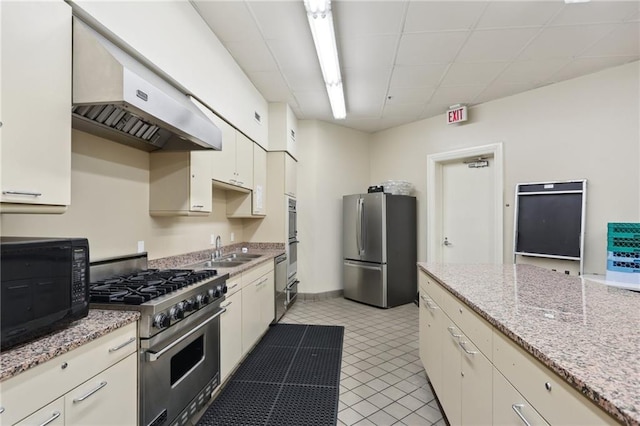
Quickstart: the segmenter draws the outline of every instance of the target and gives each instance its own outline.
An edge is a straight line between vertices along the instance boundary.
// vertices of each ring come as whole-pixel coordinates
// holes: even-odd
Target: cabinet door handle
[[[526,426],[532,426],[529,422],[524,416],[521,410],[524,406],[524,404],[512,404],[512,408],[525,425]]]
[[[451,335],[452,337],[460,339],[459,338],[463,336],[460,334],[456,334],[454,333],[455,327],[451,326],[450,325],[447,329]]]
[[[204,207],[204,205],[193,205],[192,208],[196,209],[200,209]]]
[[[22,195],[29,196],[38,197],[42,196],[42,193],[38,192],[30,191],[24,191],[9,190],[1,192],[6,195]]]
[[[428,309],[433,310],[435,310],[439,308],[431,303],[432,301],[421,295],[421,297]]]
[[[464,350],[464,352],[470,355],[474,355],[478,353],[477,351],[471,351],[467,349],[465,345],[468,342],[463,341],[459,341],[461,342],[458,342],[459,346]]]
[[[109,350],[110,354],[111,352],[115,352],[123,348],[133,342],[136,341],[136,337],[131,337],[130,339],[123,343],[115,347],[110,348]]]
[[[238,182],[234,179],[230,179],[229,182],[234,183],[234,184]]]
[[[242,181],[237,181],[235,182],[239,185],[243,185],[245,183]]]
[[[238,283],[236,283],[230,287],[228,287],[228,290],[230,290],[238,286]]]
[[[265,283],[268,279],[268,278],[269,277],[265,278],[256,283],[256,286],[259,286]]]
[[[2,414],[5,410],[5,408],[4,407],[0,407],[0,414]]]
[[[73,399],[73,403],[77,403],[81,402],[85,400],[103,388],[107,385],[107,381],[102,381],[98,386],[79,398]]]
[[[51,417],[39,425],[41,426],[45,426],[51,423],[62,415],[61,414],[59,411],[54,411]]]
[[[225,308],[229,307],[232,303],[233,302],[229,301],[225,304],[221,304],[220,307],[221,308]]]

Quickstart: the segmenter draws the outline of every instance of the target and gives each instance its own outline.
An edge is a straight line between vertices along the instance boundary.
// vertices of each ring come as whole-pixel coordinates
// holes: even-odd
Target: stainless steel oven
[[[168,336],[163,332],[150,339],[141,341],[140,366],[140,380],[142,425],[185,425],[193,415],[208,399],[220,382],[219,370],[220,356],[219,352],[220,316],[226,310],[215,305],[210,305],[176,325],[181,325]]]
[[[297,217],[296,200],[289,197],[288,202],[288,244],[287,253],[288,259],[287,276],[289,281],[296,275],[297,269],[297,250],[299,242],[297,238]]]

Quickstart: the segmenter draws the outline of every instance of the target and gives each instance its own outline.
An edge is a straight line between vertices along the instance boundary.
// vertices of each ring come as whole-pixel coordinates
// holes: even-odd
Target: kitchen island
[[[428,315],[438,310],[443,327],[441,351],[446,351],[447,343],[455,338],[462,351],[462,380],[466,380],[464,371],[473,372],[472,368],[464,365],[464,358],[486,358],[490,383],[493,376],[493,402],[490,389],[487,404],[496,403],[496,382],[503,377],[517,389],[520,380],[523,384],[528,382],[519,376],[539,368],[540,374],[547,372],[551,380],[541,382],[541,389],[518,390],[541,416],[543,422],[554,424],[554,408],[542,407],[552,399],[559,400],[563,386],[590,410],[594,410],[589,401],[602,409],[595,411],[595,416],[609,415],[597,423],[613,423],[614,419],[624,424],[640,425],[640,363],[637,358],[640,347],[640,293],[613,287],[529,265],[464,265],[419,263],[421,295],[421,356],[426,367],[430,365],[432,352],[425,348],[437,346],[436,342],[428,340],[433,322]],[[447,382],[436,377],[435,369],[426,368],[432,383]],[[447,385],[435,389],[440,400],[449,393]],[[450,358],[443,354],[439,361],[444,371]],[[569,419],[575,419],[575,411],[562,414]],[[495,404],[492,412],[493,422],[497,421]],[[465,308],[470,311],[463,320],[462,314]],[[561,410],[570,411],[570,406],[565,404]],[[450,416],[446,406],[443,402],[445,413]],[[552,387],[553,379],[559,382]]]

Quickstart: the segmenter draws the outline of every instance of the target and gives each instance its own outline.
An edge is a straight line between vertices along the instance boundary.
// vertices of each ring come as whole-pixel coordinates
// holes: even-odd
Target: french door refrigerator
[[[384,308],[396,306],[412,302],[415,298],[417,291],[417,264],[416,199],[410,196],[390,194],[379,192],[374,193],[347,195],[343,197],[343,273],[344,297],[356,301]]]

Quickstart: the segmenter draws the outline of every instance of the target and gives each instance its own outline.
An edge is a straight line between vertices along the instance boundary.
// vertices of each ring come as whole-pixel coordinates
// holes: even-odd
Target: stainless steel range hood
[[[163,150],[182,151],[212,149],[221,150],[221,131],[185,94],[75,17],[73,25],[73,93],[72,124],[74,128],[147,151]]]

